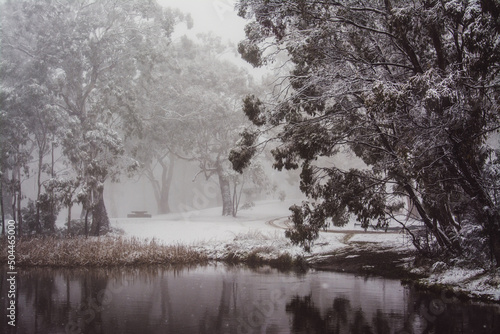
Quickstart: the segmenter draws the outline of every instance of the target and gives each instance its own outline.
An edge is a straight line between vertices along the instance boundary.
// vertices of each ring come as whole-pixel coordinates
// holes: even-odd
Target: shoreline
[[[411,284],[418,289],[441,293],[448,293],[460,299],[500,304],[500,271],[474,270],[447,268],[441,266],[413,267],[415,255],[413,250],[366,242],[352,242],[343,247],[324,252],[304,253],[283,245],[283,240],[275,239],[264,239],[260,236],[258,246],[240,246],[248,240],[248,236],[231,243],[216,244],[212,243],[197,245],[162,245],[153,240],[139,240],[135,238],[128,239],[120,236],[104,236],[85,238],[41,238],[19,239],[18,244],[18,254],[24,254],[17,259],[17,268],[70,268],[139,267],[143,265],[202,265],[212,262],[231,264],[242,264],[252,267],[266,265],[281,270],[293,270],[304,271],[311,269],[324,271],[341,272],[367,277],[374,276],[390,279],[397,279],[406,284]],[[5,265],[8,261],[3,250],[0,257],[0,265]],[[1,246],[2,250],[6,248],[6,241],[2,239]]]

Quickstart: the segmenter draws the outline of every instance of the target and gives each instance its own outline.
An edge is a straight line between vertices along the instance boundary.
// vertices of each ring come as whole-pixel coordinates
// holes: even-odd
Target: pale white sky
[[[234,9],[235,0],[158,0],[159,3],[168,7],[177,8],[186,13],[190,13],[194,22],[194,26],[192,30],[189,34],[193,34],[212,31],[215,34],[221,36],[224,40],[228,39],[235,43],[241,41],[245,36],[244,32],[245,20],[239,17]],[[179,32],[184,33],[183,29],[177,29]]]
[[[212,32],[216,35],[221,36],[224,42],[229,40],[235,47],[234,54],[230,53],[227,54],[229,60],[242,67],[247,69],[257,79],[261,78],[270,71],[264,67],[257,69],[253,68],[250,64],[243,60],[236,52],[236,45],[245,38],[244,27],[249,22],[238,16],[237,11],[233,8],[238,0],[156,0],[161,4],[167,7],[180,9],[183,13],[190,13],[193,19],[194,26],[191,30],[187,30],[184,23],[175,28],[173,37],[186,35],[193,37],[200,33],[205,33]]]

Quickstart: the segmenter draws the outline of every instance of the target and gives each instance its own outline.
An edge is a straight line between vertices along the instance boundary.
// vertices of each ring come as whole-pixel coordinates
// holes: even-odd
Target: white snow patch
[[[478,296],[489,297],[491,300],[500,301],[500,272],[493,273],[482,269],[472,269],[456,267],[452,267],[448,269],[431,274],[428,278],[421,280],[425,283],[432,284],[444,284],[449,286],[455,290],[468,293],[471,296]]]
[[[270,220],[290,215],[288,210],[289,204],[277,201],[259,203],[259,205],[247,210],[241,211],[237,217],[221,216],[221,208],[213,208],[191,212],[157,215],[150,218],[117,218],[111,219],[111,226],[124,230],[125,235],[151,239],[167,244],[174,244],[178,243],[189,244],[211,241],[212,242],[223,242],[231,241],[239,234],[251,233],[253,231],[258,231],[263,234],[274,234],[276,228],[265,223]]]
[[[361,255],[349,255],[345,257],[346,259],[359,257]]]

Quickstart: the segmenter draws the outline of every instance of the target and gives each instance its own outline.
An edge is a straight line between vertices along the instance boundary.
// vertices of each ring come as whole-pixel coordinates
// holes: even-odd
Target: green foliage
[[[314,201],[291,209],[295,227],[287,233],[293,242],[308,248],[320,230],[330,223],[342,224],[351,213],[365,226],[371,225],[386,226],[388,220],[409,198],[417,210],[428,234],[414,235],[415,245],[419,248],[423,239],[433,240],[439,248],[456,256],[471,245],[461,235],[463,219],[478,226],[488,235],[489,249],[483,249],[477,240],[471,243],[482,252],[490,252],[500,266],[500,219],[498,195],[500,188],[499,180],[493,180],[498,160],[498,145],[495,133],[500,126],[498,76],[500,66],[499,21],[500,6],[495,1],[379,1],[370,3],[355,1],[293,1],[239,0],[239,15],[253,20],[247,25],[245,47],[240,50],[245,58],[258,47],[262,58],[258,64],[271,63],[285,49],[293,66],[281,91],[268,105],[275,107],[265,110],[251,96],[247,100],[247,115],[259,128],[260,133],[268,136],[278,126],[278,133],[272,136],[280,144],[272,151],[277,169],[301,169],[301,190]],[[333,162],[338,152],[354,154],[365,164],[355,169],[342,168]]]
[[[84,220],[80,219],[74,219],[72,220],[71,220],[69,228],[68,227],[68,223],[67,221],[65,225],[66,227],[66,233],[69,235],[81,236],[85,236],[86,234],[85,228],[85,224]]]
[[[257,126],[263,126],[266,122],[264,116],[263,103],[254,95],[247,95],[243,100],[243,111],[251,122]]]
[[[242,58],[254,66],[254,67],[258,67],[262,66],[262,53],[259,48],[251,44],[243,42],[242,42],[238,44],[238,51],[242,56]]]
[[[241,134],[241,139],[239,143],[238,148],[230,151],[229,156],[229,160],[232,164],[233,169],[239,173],[243,173],[243,170],[249,166],[252,158],[253,158],[257,151],[255,144],[257,137],[256,133],[251,133],[246,130]]]
[[[35,232],[37,228],[36,217],[36,208],[35,203],[31,200],[30,200],[25,208],[22,209],[23,221],[23,223],[25,223],[27,227],[27,231],[23,231],[30,234]]]
[[[137,155],[146,166],[157,160],[170,154],[185,160],[196,162],[200,169],[197,175],[203,175],[206,180],[216,176],[220,186],[223,203],[223,215],[236,215],[240,195],[246,179],[250,185],[254,180],[252,176],[238,175],[230,168],[231,162],[240,175],[250,167],[250,159],[256,152],[252,146],[257,136],[246,130],[241,143],[245,146],[244,150],[231,152],[243,129],[249,123],[241,112],[243,98],[255,87],[252,77],[247,71],[222,57],[224,53],[234,51],[233,46],[223,42],[221,38],[206,33],[192,40],[186,37],[181,38],[180,43],[174,43],[169,51],[174,54],[176,65],[173,69],[170,61],[160,65],[152,81],[145,81],[145,98],[141,100],[146,107],[143,125],[147,131],[141,144],[142,157]],[[169,81],[170,89],[165,91],[162,84]]]
[[[29,234],[40,233],[44,234],[51,233],[55,233],[56,231],[55,223],[60,210],[60,205],[46,193],[43,193],[37,202],[30,200],[26,207],[22,208],[23,223],[25,227],[24,232]],[[37,205],[39,211],[37,212]],[[39,220],[39,226],[37,223]]]
[[[294,229],[289,229],[285,231],[285,236],[290,239],[293,244],[299,245],[307,251],[309,251],[315,239],[317,239],[319,235],[319,229],[324,226],[324,222],[316,220],[311,219],[308,223],[304,223],[306,217],[312,215],[312,210],[310,210],[309,206],[305,205],[301,207],[295,205],[289,208],[292,212],[291,219],[294,225]]]

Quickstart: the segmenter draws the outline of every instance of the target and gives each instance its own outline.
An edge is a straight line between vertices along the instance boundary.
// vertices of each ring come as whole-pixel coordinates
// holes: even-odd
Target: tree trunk
[[[233,210],[232,203],[230,183],[230,182],[227,176],[224,175],[224,172],[221,167],[217,168],[217,172],[219,179],[219,183],[221,192],[223,208],[222,209],[222,215],[224,216],[228,216],[232,215],[232,208]]]
[[[478,223],[482,224],[489,238],[489,246],[492,258],[496,261],[496,267],[500,267],[500,213],[495,202],[491,197],[481,181],[480,170],[475,161],[464,157],[461,148],[461,142],[452,137],[449,137],[453,143],[453,155],[456,165],[452,164],[450,165],[455,168],[456,175],[461,176],[460,180],[462,189],[466,192],[475,203]]]
[[[71,216],[72,204],[69,204],[68,207],[67,225],[67,231],[68,233],[66,234],[70,235],[71,234],[70,230],[71,232]]]
[[[497,228],[497,230],[490,233],[490,247],[492,255],[492,258],[495,260],[496,264],[496,268],[500,268],[500,232]]]
[[[40,204],[41,188],[42,186],[41,181],[41,177],[43,161],[43,152],[41,148],[38,153],[38,161],[37,182],[37,193],[36,204],[35,229],[37,233],[41,233],[42,229],[41,227],[40,214]]]
[[[12,220],[17,221],[17,209],[16,211],[17,203],[17,198],[16,193],[17,195],[16,184],[17,186],[16,177],[16,172],[14,168],[11,172],[10,188],[11,198],[11,206]]]
[[[22,168],[18,167],[17,174],[17,201],[17,210],[18,222],[17,220],[18,226],[18,234],[21,235],[22,231],[23,220],[22,216],[21,205],[22,198],[21,185],[21,169]]]
[[[87,209],[85,209],[84,224],[84,232],[86,237],[88,237],[88,218],[89,210]]]
[[[150,166],[148,166],[148,168],[145,173],[153,189],[154,196],[157,204],[157,213],[160,214],[162,213],[161,202],[161,188],[158,180],[154,177],[154,173],[153,172],[150,168]]]
[[[160,193],[158,205],[158,213],[163,214],[170,213],[169,199],[169,195],[172,181],[173,177],[173,171],[175,163],[174,156],[170,153],[168,165],[163,162],[164,161],[159,161],[162,168],[162,175],[160,187]]]
[[[454,246],[451,242],[448,237],[438,224],[434,223],[437,222],[431,218],[418,197],[415,193],[411,185],[406,182],[403,186],[407,194],[417,210],[418,213],[425,225],[432,233],[441,247],[447,248],[453,251],[457,251],[452,247]]]
[[[5,222],[7,214],[8,215],[10,215],[12,220],[14,216],[12,213],[12,208],[11,204],[13,203],[12,194],[12,189],[9,184],[8,176],[8,172],[7,170],[3,170],[1,174],[1,181],[0,179],[2,190],[1,189],[1,194],[3,221]]]
[[[491,210],[486,210],[484,217],[484,222],[485,220],[484,226],[486,234],[487,233],[489,241],[489,246],[492,262],[494,259],[496,268],[500,268],[500,215],[498,211],[494,211],[490,209]]]
[[[165,163],[163,160],[166,156],[156,159],[162,168],[161,173],[161,180],[157,180],[151,167],[151,165],[148,165],[145,171],[145,175],[150,182],[153,189],[154,194],[157,205],[157,214],[164,214],[171,212],[169,204],[169,196],[171,185],[173,178],[173,173],[175,162],[173,154],[168,154],[168,163]]]
[[[235,179],[234,183],[233,194],[233,209],[232,213],[233,217],[236,217],[238,212],[240,202],[242,194],[244,183],[244,181],[243,180],[238,193],[237,188],[237,182]]]
[[[54,217],[53,221],[51,221],[51,225],[50,228],[53,233],[55,232],[55,225],[57,218],[55,214],[55,207],[56,203],[54,195],[54,189],[52,186],[50,189],[50,209],[51,217]],[[52,140],[51,149],[51,179],[54,180],[55,174],[54,165],[55,167],[54,150],[54,143]]]
[[[161,194],[157,203],[157,210],[158,214],[166,214],[171,212],[170,207],[168,202],[169,200],[169,193],[168,189],[164,188],[162,188]]]
[[[420,217],[426,226],[432,233],[441,247],[446,248],[452,251],[457,251],[447,235],[435,221],[429,214],[421,201],[415,192],[405,172],[402,164],[398,155],[395,151],[390,141],[380,127],[374,115],[370,115],[371,118],[384,148],[391,154],[397,167],[398,182],[405,191],[414,205]]]
[[[237,183],[235,179],[233,186],[233,198],[232,207],[233,205],[232,212],[232,216],[235,217],[236,217],[238,209],[239,203],[237,196]]]
[[[93,208],[92,216],[91,235],[98,236],[102,233],[108,232],[110,228],[110,223],[105,206],[103,192],[104,190],[98,192],[96,196],[98,200],[97,204]]]

